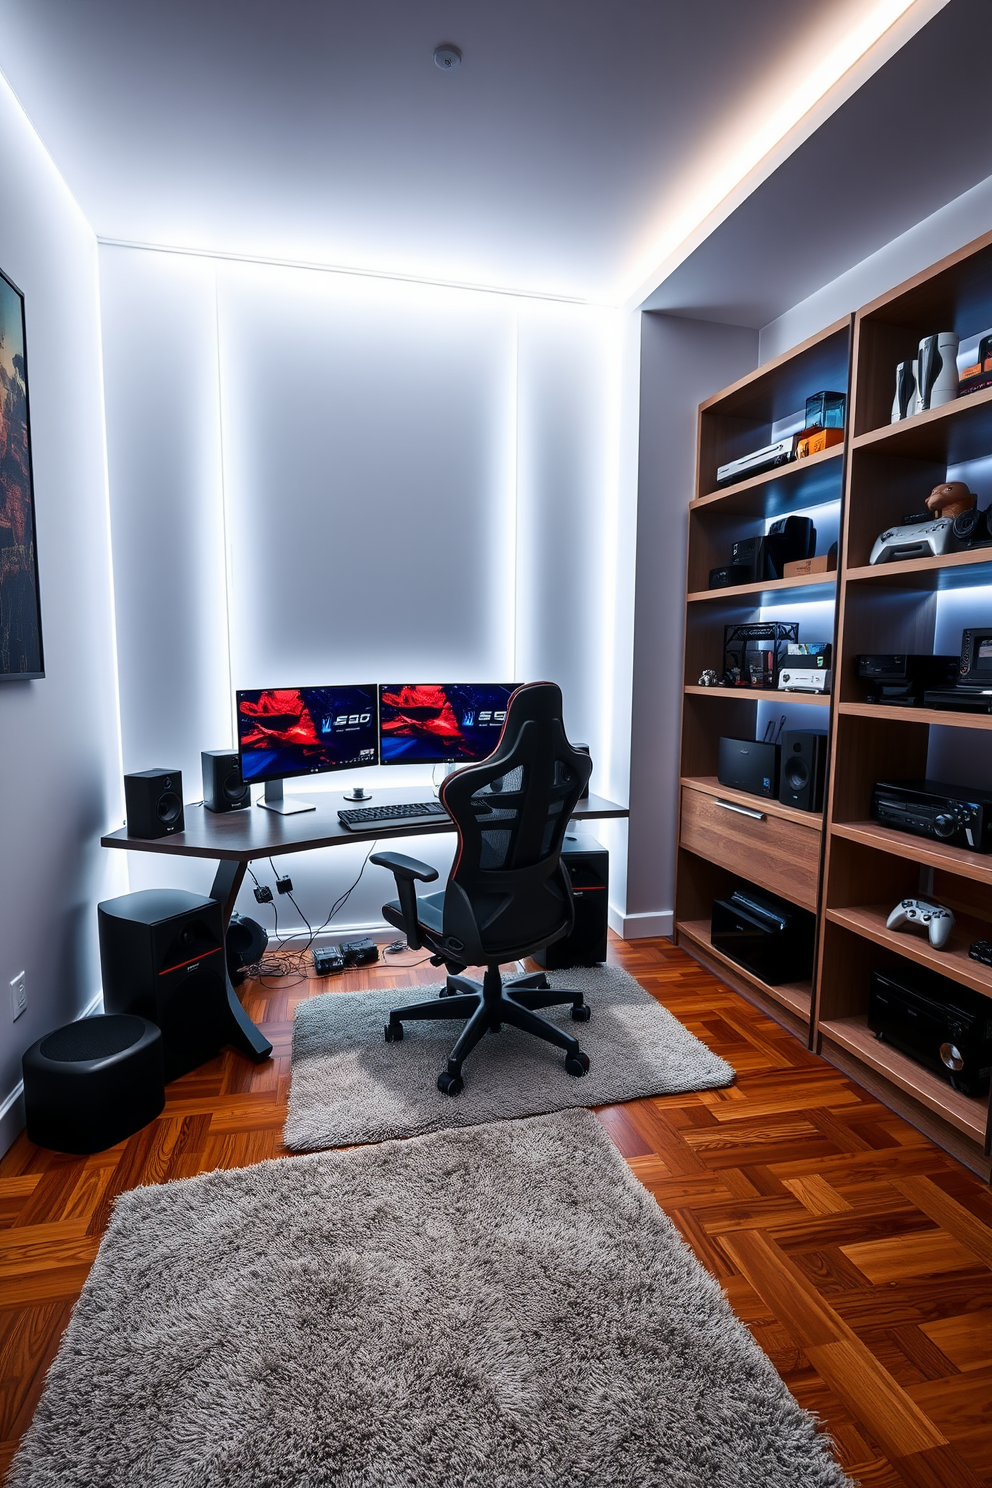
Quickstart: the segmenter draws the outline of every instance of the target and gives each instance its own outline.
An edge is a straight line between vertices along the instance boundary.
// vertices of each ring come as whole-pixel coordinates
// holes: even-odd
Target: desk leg
[[[257,1064],[271,1056],[272,1046],[245,1011],[227,973],[225,959],[225,980],[228,1005],[233,1026],[229,1030],[229,1044]],[[223,930],[226,935],[237,897],[246,872],[246,863],[222,860],[218,864],[208,897],[221,904]]]

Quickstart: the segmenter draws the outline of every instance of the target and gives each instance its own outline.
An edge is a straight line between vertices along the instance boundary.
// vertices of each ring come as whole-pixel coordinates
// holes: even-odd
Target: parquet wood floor
[[[817,1413],[833,1435],[841,1464],[867,1488],[977,1488],[992,1485],[992,1195],[980,1181],[666,940],[611,943],[611,959],[626,968],[740,1074],[732,1088],[635,1101],[597,1113],[629,1164],[726,1291],[732,1305],[803,1405]],[[391,961],[328,982],[249,984],[243,1001],[274,1044],[274,1059],[256,1067],[229,1053],[173,1084],[162,1117],[123,1145],[91,1158],[73,1158],[34,1148],[23,1135],[0,1163],[0,1465],[4,1471],[37,1403],[45,1374],[95,1253],[115,1196],[127,1188],[280,1156],[293,1010],[303,998],[325,991],[436,980],[434,968]]]

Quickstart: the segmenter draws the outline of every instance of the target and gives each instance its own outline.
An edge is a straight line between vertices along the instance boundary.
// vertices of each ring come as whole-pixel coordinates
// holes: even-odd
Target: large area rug
[[[284,1140],[291,1149],[306,1150],[370,1142],[580,1106],[600,1105],[646,1096],[727,1085],[734,1079],[734,1069],[708,1049],[625,971],[610,966],[548,973],[553,986],[582,991],[592,1013],[588,1023],[572,1023],[568,1008],[551,1009],[542,1014],[577,1036],[591,1063],[587,1076],[575,1078],[566,1073],[562,1051],[513,1028],[486,1035],[464,1064],[464,1090],[456,1097],[443,1096],[435,1083],[465,1022],[407,1023],[402,1042],[385,1044],[383,1030],[391,1008],[436,997],[441,985],[360,993],[328,993],[299,1005],[294,1022],[291,1086]]]
[[[37,1413],[11,1471],[12,1488],[527,1488],[851,1488],[825,1443],[649,1193],[638,1183],[592,1114],[575,1110],[338,1153],[279,1160],[124,1193],[62,1342]]]

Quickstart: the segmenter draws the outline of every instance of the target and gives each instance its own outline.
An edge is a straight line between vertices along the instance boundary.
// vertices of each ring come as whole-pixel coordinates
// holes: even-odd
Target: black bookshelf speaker
[[[221,908],[218,902],[181,890],[145,890],[103,902],[97,907],[105,1012],[112,1014],[133,1014],[149,1020],[161,1029],[166,1080],[172,1080],[214,1057],[231,1035]]]
[[[205,808],[216,813],[241,809],[251,805],[250,789],[243,780],[238,752],[229,750],[201,751],[203,802]]]
[[[827,733],[822,731],[792,731],[784,732],[781,744],[779,802],[802,810],[821,811],[823,805],[827,750]]]
[[[533,956],[537,964],[548,969],[562,969],[577,966],[591,966],[605,961],[607,956],[609,852],[588,834],[576,833],[565,837],[561,857],[571,879],[575,919],[572,932]]]
[[[176,770],[153,769],[124,775],[126,824],[129,836],[152,839],[184,830],[184,820],[181,771]]]

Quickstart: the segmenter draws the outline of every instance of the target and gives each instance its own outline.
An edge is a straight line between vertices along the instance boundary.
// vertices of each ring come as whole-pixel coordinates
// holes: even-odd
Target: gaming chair
[[[455,1096],[463,1089],[462,1063],[485,1033],[507,1023],[566,1050],[565,1069],[573,1076],[585,1075],[590,1063],[576,1039],[537,1014],[538,1009],[571,1003],[571,1018],[585,1022],[591,1014],[580,992],[552,990],[544,972],[502,980],[499,965],[528,956],[571,932],[574,915],[570,881],[560,856],[566,826],[592,771],[591,760],[568,744],[562,721],[562,694],[557,684],[542,682],[522,686],[512,694],[497,748],[486,760],[459,770],[444,780],[439,796],[458,830],[458,847],[445,890],[417,897],[414,884],[438,879],[437,869],[402,854],[376,853],[369,860],[394,872],[399,899],[382,906],[385,919],[404,932],[410,949],[429,948],[434,964],[447,966],[449,974],[438,999],[393,1010],[384,1031],[387,1042],[402,1040],[404,1020],[468,1020],[437,1082],[440,1092]],[[482,984],[462,974],[468,966],[486,967]]]

